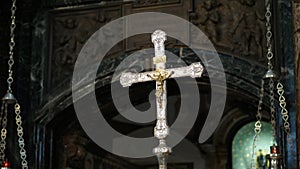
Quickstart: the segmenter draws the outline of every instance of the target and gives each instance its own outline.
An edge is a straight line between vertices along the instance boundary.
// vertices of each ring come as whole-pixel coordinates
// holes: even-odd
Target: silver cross
[[[165,69],[166,58],[165,51],[164,43],[166,40],[166,33],[160,30],[156,30],[151,36],[155,51],[155,57],[153,58],[153,62],[156,67],[155,71],[146,72],[140,73],[134,73],[128,72],[122,73],[120,78],[120,82],[123,87],[128,87],[135,83],[150,81],[155,80],[156,82],[156,98],[157,116],[157,120],[156,125],[154,129],[154,136],[159,139],[159,143],[158,147],[154,148],[153,152],[158,157],[159,165],[159,169],[167,169],[167,164],[166,160],[168,155],[172,151],[170,147],[167,146],[166,142],[166,138],[169,134],[169,128],[167,124],[166,108],[167,104],[167,98],[166,83],[166,79],[171,78],[191,76],[192,78],[201,77],[203,71],[203,67],[200,62],[194,63],[189,66],[169,69]]]

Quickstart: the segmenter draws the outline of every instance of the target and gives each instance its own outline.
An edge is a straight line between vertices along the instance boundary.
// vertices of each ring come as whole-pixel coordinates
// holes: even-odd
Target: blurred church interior
[[[192,127],[183,140],[175,146],[168,160],[168,169],[249,169],[252,158],[256,169],[272,168],[267,156],[273,143],[272,118],[270,111],[270,88],[266,87],[265,96],[262,101],[262,129],[253,154],[253,138],[255,134],[254,126],[256,121],[261,89],[261,81],[268,69],[266,55],[267,51],[265,7],[265,0],[93,0],[17,0],[15,39],[13,74],[14,78],[12,85],[13,92],[22,110],[21,114],[23,122],[25,146],[27,154],[28,168],[34,169],[158,169],[156,157],[138,158],[121,157],[102,148],[89,137],[81,126],[76,114],[72,97],[72,78],[75,62],[83,46],[93,33],[110,22],[127,15],[143,12],[160,12],[174,15],[189,21],[200,29],[209,39],[218,53],[226,75],[226,94],[225,107],[217,127],[211,136],[201,144],[199,138],[205,124],[211,104],[211,80],[206,71],[201,78],[196,78],[196,83],[199,89],[199,112]],[[280,149],[282,168],[291,169],[300,168],[299,158],[300,114],[300,0],[275,1],[271,0],[272,49],[274,54],[272,62],[274,72],[279,75],[279,80],[283,83],[290,133],[286,134],[279,104],[279,95],[276,90],[274,95],[276,114],[276,134],[275,139]],[[112,81],[114,73],[120,62],[128,56],[143,49],[153,49],[151,34],[140,34],[125,39],[113,46],[104,58],[99,67],[96,80],[81,86],[78,90],[84,91],[81,99],[88,99],[92,91],[85,90],[88,85],[95,84],[95,92],[99,108],[107,122],[115,130],[125,135],[139,138],[152,137],[155,120],[144,124],[133,122],[123,117],[114,104],[111,88],[116,85],[120,85],[118,81]],[[0,92],[2,98],[7,91],[10,31],[12,1],[0,1]],[[20,168],[22,159],[20,158],[15,113],[8,112],[7,117],[6,159],[10,162],[11,168]],[[151,100],[154,98],[155,82],[147,82],[129,86],[130,101],[136,110],[143,111],[149,109]],[[180,106],[184,97],[193,97],[193,93],[181,93],[178,85],[174,79],[167,80],[168,100],[167,113],[169,127],[173,124],[180,112]],[[189,64],[199,61],[195,53],[185,44],[174,38],[168,37],[165,43],[166,50]],[[145,59],[140,61],[138,66],[128,67],[135,71],[152,70],[152,55]],[[201,48],[203,57],[209,58],[209,51]],[[189,84],[194,80],[188,78],[183,78],[184,83]],[[107,38],[114,36],[108,30]],[[214,86],[221,91],[222,86]],[[105,42],[110,39],[100,39]],[[101,129],[95,128],[99,133]],[[191,42],[194,37],[189,37]]]

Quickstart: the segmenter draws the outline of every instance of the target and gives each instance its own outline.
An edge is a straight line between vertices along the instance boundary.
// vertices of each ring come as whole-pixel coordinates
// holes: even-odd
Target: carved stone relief
[[[64,168],[82,168],[84,167],[84,163],[82,162],[85,158],[87,154],[87,152],[85,148],[86,144],[89,142],[88,139],[84,138],[80,132],[81,131],[70,131],[69,133],[62,138],[63,150],[62,157],[62,161],[60,165]]]
[[[50,24],[50,32],[49,39],[50,48],[48,60],[46,62],[47,66],[47,70],[45,73],[45,77],[47,77],[45,85],[46,95],[48,94],[54,95],[61,92],[57,90],[58,88],[64,90],[69,87],[71,76],[72,78],[73,68],[77,57],[82,47],[86,41],[94,32],[107,23],[111,21],[132,13],[152,11],[163,12],[173,14],[179,16],[188,20],[189,1],[171,0],[159,0],[155,2],[145,1],[126,2],[103,5],[96,5],[84,8],[79,7],[67,9],[60,9],[51,11]],[[111,49],[107,56],[115,54],[119,56],[125,52],[123,51],[129,52],[145,48],[152,48],[151,40],[144,40],[149,36],[145,35],[138,35],[126,39],[125,45],[121,42]],[[178,40],[170,38],[168,44],[167,42],[166,47],[173,47],[181,44]],[[149,3],[158,5],[154,9],[148,7]],[[172,7],[168,8],[165,6],[172,5]],[[112,37],[109,34],[108,37]]]
[[[136,0],[138,1],[133,1],[133,3],[129,3],[125,4],[124,2],[124,16],[129,15],[134,13],[145,12],[160,12],[170,14],[189,20],[189,16],[190,2],[189,0]],[[144,34],[136,36],[130,37],[126,39],[125,48],[126,51],[131,51],[138,50],[146,48],[153,48],[153,45],[151,41],[150,34]],[[183,44],[179,41],[175,39],[167,37],[169,38],[166,42],[165,47],[168,48],[172,48],[176,46],[182,46]],[[187,26],[189,25],[180,25],[182,26],[179,30],[182,32],[188,32],[189,27]],[[176,27],[179,26],[175,23],[169,22],[168,24],[172,26]],[[162,16],[161,20],[166,23],[169,20],[165,20]],[[183,34],[183,36],[188,36],[187,34]],[[159,28],[162,29],[164,28]]]
[[[264,38],[265,27],[264,18],[264,1],[256,0],[236,0],[232,1],[218,0],[206,0],[195,4],[195,13],[192,14],[191,21],[196,25],[203,31],[204,31],[209,38],[214,44],[218,50],[239,56],[243,56],[252,59],[257,59],[261,62],[263,60]]]
[[[66,134],[62,136],[62,141],[61,141],[63,148],[63,152],[58,156],[61,160],[60,165],[59,163],[60,168],[67,169],[104,169],[108,168],[115,169],[137,169],[137,166],[134,165],[125,161],[119,157],[110,154],[101,149],[96,145],[93,144],[87,137],[80,128],[79,130],[77,125],[73,126],[73,127],[77,128],[77,130],[72,129]]]
[[[54,87],[59,89],[59,85],[64,86],[69,83],[77,56],[89,36],[106,23],[125,15],[140,12],[162,12],[176,15],[182,18],[189,20],[189,19],[203,31],[204,31],[216,47],[217,51],[249,59],[255,62],[260,62],[264,60],[264,48],[265,41],[264,34],[265,30],[264,17],[264,6],[263,1],[256,0],[234,0],[230,1],[220,0],[191,1],[169,0],[157,0],[153,1],[143,0],[139,1],[118,3],[117,5],[101,5],[97,8],[68,10],[59,10],[52,12],[51,23],[50,47],[50,51],[46,76],[46,93],[51,93]],[[138,35],[126,39],[124,44],[120,44],[115,47],[109,52],[121,55],[124,51],[128,53],[145,48],[153,48],[148,35]],[[166,48],[175,48],[183,45],[177,40],[169,38]],[[195,9],[193,12],[190,11],[191,7]],[[152,7],[150,4],[156,4]],[[188,31],[188,25],[185,29]],[[137,7],[138,4],[143,6]],[[194,7],[191,6],[194,2]]]
[[[121,12],[120,8],[116,7],[108,8],[103,9],[92,10],[86,11],[82,10],[80,13],[75,11],[71,12],[66,15],[63,14],[64,10],[59,12],[63,12],[58,14],[54,12],[52,19],[52,37],[52,45],[49,61],[51,63],[48,69],[50,75],[49,79],[50,83],[48,88],[54,85],[60,84],[62,81],[69,80],[72,75],[74,65],[76,61],[78,55],[82,47],[88,38],[97,30],[106,23],[118,18],[121,16]],[[118,46],[111,50],[113,53],[116,49],[120,51],[123,47]]]

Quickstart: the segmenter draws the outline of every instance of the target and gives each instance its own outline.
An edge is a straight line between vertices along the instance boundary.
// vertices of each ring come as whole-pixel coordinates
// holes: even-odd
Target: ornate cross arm
[[[185,77],[189,76],[193,78],[200,77],[201,77],[204,69],[200,62],[196,62],[198,63],[192,63],[191,65],[184,67],[168,69],[164,70],[171,76],[168,78]],[[153,78],[156,72],[157,71],[149,71],[151,72],[136,73],[126,72],[121,74],[120,81],[121,85],[124,87],[128,87],[135,83],[151,81],[153,81]]]
[[[192,63],[191,65],[184,67],[168,69],[166,71],[174,72],[171,77],[171,78],[182,77],[190,77],[194,78],[201,77],[204,70],[204,69],[200,62],[195,62],[197,63]]]

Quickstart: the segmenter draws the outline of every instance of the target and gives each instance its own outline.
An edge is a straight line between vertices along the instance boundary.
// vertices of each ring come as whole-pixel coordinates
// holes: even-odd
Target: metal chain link
[[[5,154],[6,144],[7,128],[6,130],[7,124],[7,107],[8,105],[4,103],[3,103],[1,107],[1,116],[3,113],[2,120],[2,126],[1,133],[0,150],[0,158],[2,161],[2,163],[5,159]]]
[[[2,125],[2,120],[4,112],[4,103],[2,102],[0,114],[0,122]]]
[[[266,11],[265,15],[266,21],[266,34],[267,48],[267,52],[266,57],[268,61],[268,70],[267,74],[269,72],[273,73],[273,69],[272,60],[273,59],[272,44],[271,18],[272,15],[271,10],[271,1],[269,0],[265,0]],[[256,118],[257,118],[257,122],[255,124],[255,129],[254,127],[255,135],[253,139],[252,152],[252,156],[251,160],[250,169],[256,169],[256,165],[254,165],[256,161],[255,157],[256,147],[256,143],[262,127],[261,121],[262,115],[262,102],[264,94],[264,78],[262,81],[260,97]],[[275,74],[270,74],[266,75],[265,77],[269,79],[270,101],[270,107],[271,121],[273,132],[273,142],[275,145],[276,141],[276,119],[277,115],[275,106],[274,85],[274,80]],[[288,112],[285,107],[286,105],[285,99],[283,95],[284,91],[283,89],[283,85],[281,83],[277,83],[277,91],[279,95],[279,99],[280,105],[282,109],[281,112],[284,122],[285,131],[288,133],[290,132],[290,125],[288,121]]]
[[[13,57],[14,55],[13,50],[15,46],[14,36],[15,37],[14,31],[16,27],[15,17],[16,9],[16,0],[12,0],[11,13],[11,17],[10,34],[9,51],[8,69],[8,77],[7,81],[8,85],[8,92],[12,93],[11,85],[13,82],[13,72],[12,68],[14,63],[14,59]]]
[[[257,120],[255,124],[255,130],[254,128],[255,134],[260,134],[262,125],[261,123],[262,115],[262,106],[264,94],[264,79],[262,79],[261,82],[261,87],[260,91],[259,100],[257,112],[256,117]]]
[[[261,134],[262,122],[261,124],[262,116],[262,108],[264,93],[265,93],[264,88],[264,79],[262,79],[261,82],[261,87],[260,91],[258,107],[256,117],[257,121],[255,123],[254,130],[255,134],[253,138],[252,149],[251,161],[250,165],[250,169],[256,169],[256,165],[253,164],[256,164],[255,151],[256,153],[256,143],[258,140],[260,132]]]
[[[290,134],[290,124],[288,120],[289,119],[288,110],[286,108],[286,103],[284,95],[284,90],[283,85],[279,82],[278,81],[277,88],[277,92],[279,96],[279,104],[281,108],[281,112],[282,118],[284,122],[284,128],[286,133],[289,134]]]
[[[6,106],[8,105],[3,103],[1,107],[1,118],[2,125],[1,134],[0,149],[0,158],[1,162],[4,162],[5,158],[5,153],[6,143],[5,138],[6,140],[6,124],[4,123],[4,119],[2,122],[2,119],[6,118],[5,117],[4,113],[5,115],[6,113],[4,112],[8,110],[4,110],[4,104],[5,105],[6,105],[5,107],[8,107]]]
[[[14,64],[14,57],[13,59],[14,54],[13,51],[15,46],[15,42],[14,38],[15,36],[14,31],[16,27],[16,19],[15,15],[16,11],[16,0],[12,0],[11,13],[10,37],[9,48],[8,72],[8,76],[7,80],[8,86],[8,92],[12,93],[11,84],[12,86],[13,80],[13,72],[12,68]],[[20,113],[21,113],[20,106],[17,102],[14,107],[16,116],[17,133],[18,137],[18,142],[20,150],[20,154],[22,169],[28,169],[28,163],[26,159],[27,155],[26,156],[25,143],[23,136],[24,135],[22,125],[22,121]],[[5,155],[6,143],[5,141],[7,133],[6,126],[7,128],[7,107],[8,107],[7,103],[2,102],[1,113],[2,116],[3,108],[4,110],[4,114],[2,120],[1,118],[2,124],[1,136],[0,147],[0,158],[3,162],[5,159]]]
[[[271,8],[271,4],[270,0],[266,0],[266,11],[265,15],[266,21],[266,34],[267,48],[267,52],[266,57],[268,61],[268,70],[272,70],[273,68],[272,62],[270,61],[273,59],[272,44],[271,40],[272,36],[271,25],[271,15],[272,17]],[[273,133],[273,142],[275,142],[276,132],[276,117],[274,93],[274,81],[272,77],[270,78],[269,79],[270,100],[270,108],[271,122]]]
[[[267,44],[268,51],[266,56],[268,60],[268,69],[271,70],[273,69],[273,65],[272,65],[271,61],[273,58],[272,48],[271,39],[272,38],[271,25],[270,18],[271,20],[271,4],[270,0],[266,0],[266,15],[265,13],[266,20],[266,24],[267,30],[266,34]],[[281,113],[284,124],[285,131],[288,135],[290,132],[290,124],[288,120],[289,116],[288,115],[288,109],[287,111],[286,106],[285,97],[283,96],[284,90],[283,85],[279,82],[278,81],[277,88],[277,92],[279,95],[279,102],[281,109]],[[273,79],[270,79],[270,94],[271,100],[270,98],[271,107],[270,105],[271,113],[271,124],[272,122],[274,140],[275,140],[276,132],[276,115],[274,103],[275,102],[274,95],[274,83]]]
[[[270,0],[266,0],[266,11],[265,15],[266,21],[266,34],[267,48],[267,52],[266,56],[268,60],[268,69],[273,69],[273,65],[272,65],[271,61],[273,57],[272,46],[271,37],[272,39],[271,23],[271,15],[272,17],[271,9],[271,5]]]
[[[20,158],[22,159],[21,166],[22,164],[22,169],[28,169],[28,163],[26,159],[27,155],[26,156],[25,144],[23,136],[23,134],[22,121],[20,113],[21,113],[20,106],[17,102],[14,107],[15,109],[16,118],[14,119],[16,119],[17,129],[18,140],[20,151]]]

